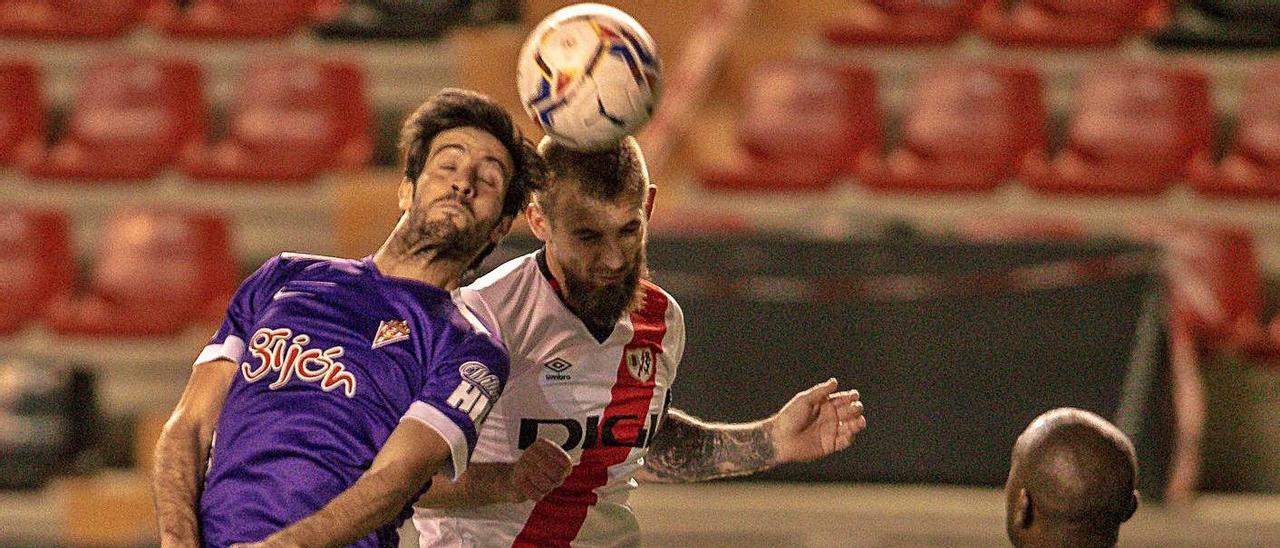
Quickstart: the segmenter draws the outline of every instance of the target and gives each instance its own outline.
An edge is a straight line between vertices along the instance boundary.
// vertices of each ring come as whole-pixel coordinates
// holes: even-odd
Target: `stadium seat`
[[[1234,352],[1269,361],[1280,359],[1280,339],[1272,334],[1280,327],[1280,318],[1273,322],[1269,331],[1263,322],[1264,294],[1262,276],[1252,233],[1246,228],[1195,223],[1145,223],[1133,230],[1135,235],[1160,245],[1166,252],[1165,268],[1169,286],[1171,313],[1185,321],[1201,350]]]
[[[176,334],[191,323],[216,317],[235,288],[236,266],[230,249],[227,221],[218,215],[175,211],[135,211],[119,212],[108,220],[100,233],[95,263],[85,291],[81,294],[53,300],[44,318],[50,330],[58,334],[84,336],[136,336]]]
[[[839,175],[851,172],[862,162],[861,157],[879,154],[880,130],[876,75],[867,68],[827,65],[814,62],[793,61],[766,65],[756,70],[747,86],[739,117],[738,146],[729,163],[700,168],[699,177],[706,188],[720,190],[758,190],[779,191],[825,189],[831,187]]]
[[[337,10],[322,23],[314,27],[315,34],[324,39],[343,40],[437,40],[449,29],[466,22],[471,11],[481,12],[486,11],[508,12],[515,11],[499,2],[485,7],[490,10],[471,10],[468,2],[428,2],[397,0],[347,0],[342,8]]]
[[[1001,46],[1049,47],[1058,48],[1112,46],[1135,32],[1162,26],[1167,16],[1167,3],[1163,0],[1015,0],[1010,7],[1008,0],[983,0],[976,17],[978,30],[988,41]]]
[[[1223,49],[1280,48],[1280,4],[1271,0],[1182,0],[1174,2],[1170,22],[1156,33],[1152,38],[1153,43],[1164,48],[1191,49],[1218,48]]]
[[[21,160],[27,173],[34,178],[102,181],[148,179],[175,160],[183,145],[203,133],[207,123],[200,68],[192,63],[180,60],[121,57],[111,57],[93,63],[80,83],[63,137],[40,154]]]
[[[15,38],[40,39],[104,39],[118,37],[137,23],[143,6],[148,0],[0,0],[0,36]]]
[[[365,97],[362,72],[355,64],[298,57],[278,57],[257,62],[247,69],[231,115],[227,135],[218,142],[188,146],[182,154],[181,167],[186,175],[196,180],[231,182],[302,182],[311,180],[325,170],[358,168],[368,163],[372,153],[371,110]]]
[[[1226,197],[1280,199],[1280,66],[1275,64],[1260,69],[1252,75],[1240,100],[1234,139],[1227,152],[1215,171],[1192,180],[1196,190],[1204,195]]]
[[[846,10],[833,14],[832,19],[824,31],[824,36],[829,43],[846,46],[876,46],[929,45],[950,43],[970,28],[978,0],[875,0],[867,2],[851,2]]]
[[[152,4],[147,14],[148,22],[168,35],[180,39],[226,39],[231,40],[278,37],[289,34],[309,23],[317,4],[316,0],[192,0],[186,7],[180,7],[173,0],[162,0]]]
[[[46,301],[69,293],[72,283],[74,266],[67,219],[60,212],[7,207],[0,209],[0,334],[11,334],[36,317]]]
[[[1024,164],[1023,178],[1027,185],[1041,191],[1055,193],[1106,195],[1154,195],[1166,190],[1173,181],[1202,171],[1212,164],[1211,142],[1214,123],[1206,77],[1200,71],[1145,64],[1116,63],[1087,72],[1076,87],[1073,107],[1062,150],[1048,162],[1031,161]]]
[[[859,170],[864,184],[872,189],[894,191],[989,191],[1016,174],[1023,163],[1035,159],[1042,162],[1047,153],[1046,114],[1041,95],[1041,81],[1038,73],[1028,68],[981,64],[949,63],[926,71],[917,81],[902,123],[901,141],[884,160],[868,164]]]
[[[20,155],[34,155],[43,145],[46,125],[44,103],[41,92],[39,71],[35,66],[24,62],[0,63],[0,165],[13,165]]]

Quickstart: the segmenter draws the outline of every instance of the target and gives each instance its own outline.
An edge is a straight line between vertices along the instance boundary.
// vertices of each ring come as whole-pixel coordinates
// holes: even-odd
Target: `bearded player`
[[[273,545],[395,545],[397,526],[430,477],[442,468],[462,474],[486,413],[504,386],[509,365],[505,349],[478,320],[450,296],[461,274],[505,234],[541,175],[541,160],[501,107],[484,96],[460,90],[443,90],[406,120],[402,144],[407,162],[398,195],[402,216],[382,248],[360,261],[283,253],[267,262],[242,285],[229,306],[225,322],[195,362],[191,378],[157,445],[154,486],[161,541],[164,546],[223,546],[266,539]]]
[[[549,182],[525,211],[532,231],[545,245],[540,251],[509,261],[458,293],[507,346],[512,357],[509,385],[481,431],[471,466],[458,480],[437,476],[427,494],[419,500],[415,521],[423,546],[634,546],[639,543],[639,526],[626,501],[637,481],[688,482],[756,472],[781,463],[815,459],[848,447],[865,424],[857,391],[837,392],[835,378],[798,394],[773,417],[748,424],[708,424],[668,406],[671,387],[684,350],[685,328],[681,308],[671,296],[648,280],[645,256],[647,222],[655,192],[637,142],[629,137],[611,151],[576,152],[545,138],[539,148],[549,169]],[[575,464],[564,483],[537,502],[522,497],[519,469],[538,456],[525,451],[541,436],[560,443]],[[545,481],[557,480],[552,465]]]

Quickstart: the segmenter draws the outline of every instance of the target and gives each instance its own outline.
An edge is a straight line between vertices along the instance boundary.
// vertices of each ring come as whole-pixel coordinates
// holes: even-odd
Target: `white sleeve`
[[[505,342],[500,324],[497,320],[497,316],[479,292],[469,287],[463,287],[454,292],[454,300],[462,311],[464,316],[474,324],[478,320],[480,330],[493,336]]]

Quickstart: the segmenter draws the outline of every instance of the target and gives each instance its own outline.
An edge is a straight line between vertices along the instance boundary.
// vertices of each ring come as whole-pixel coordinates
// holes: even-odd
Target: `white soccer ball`
[[[591,150],[606,148],[641,129],[650,118],[659,98],[661,87],[661,66],[652,38],[636,20],[619,9],[599,4],[585,3],[572,5],[556,11],[540,22],[524,42],[518,61],[517,85],[520,97],[526,111],[547,135],[574,149]]]

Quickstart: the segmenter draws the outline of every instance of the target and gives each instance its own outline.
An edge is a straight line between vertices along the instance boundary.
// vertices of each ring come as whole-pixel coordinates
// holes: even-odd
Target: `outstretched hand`
[[[543,438],[537,438],[521,455],[512,467],[511,476],[512,485],[523,500],[539,500],[561,485],[572,469],[572,462],[569,456],[559,445]]]
[[[851,445],[856,435],[866,427],[866,420],[863,414],[863,405],[856,389],[837,393],[838,381],[832,378],[797,394],[770,420],[770,424],[775,453],[775,459],[778,463],[807,461],[816,459],[844,449]]]

